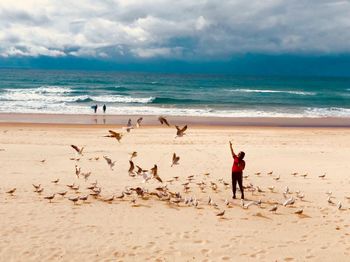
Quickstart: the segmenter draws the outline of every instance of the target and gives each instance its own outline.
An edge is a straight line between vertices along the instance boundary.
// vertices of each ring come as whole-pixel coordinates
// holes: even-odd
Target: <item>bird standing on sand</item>
[[[114,166],[116,162],[117,161],[112,161],[109,157],[105,156],[103,156],[109,166],[112,171]]]
[[[299,215],[303,213],[303,208],[299,208],[301,209],[296,210],[294,213]]]
[[[77,177],[78,179],[81,172],[81,168],[76,165],[75,166],[75,173]]]
[[[158,119],[161,124],[161,125],[166,124],[167,126],[171,126],[170,125],[165,117],[161,116],[158,118]]]
[[[55,195],[56,194],[51,194],[53,195],[46,196],[43,198],[49,200],[50,204],[53,198],[54,200]]]
[[[63,197],[67,194],[67,191],[60,191],[62,192],[58,192],[57,194]]]
[[[180,159],[180,157],[175,154],[177,153],[173,153],[172,162],[172,163],[171,167],[175,165],[176,165],[180,164],[178,163]]]
[[[121,140],[123,135],[120,133],[116,132],[112,130],[107,131],[111,134],[109,135],[107,135],[104,137],[108,137],[115,138],[119,143],[120,141]]]
[[[323,179],[324,177],[325,179],[326,173],[325,173],[321,175],[318,176]]]
[[[56,179],[52,181],[51,182],[55,184],[57,184],[59,182],[59,178]]]
[[[132,124],[131,119],[129,119],[126,127],[125,128],[128,133],[132,130],[131,129],[135,128],[132,126]]]
[[[79,196],[75,196],[77,197],[69,197],[68,199],[74,203],[74,205],[78,202],[79,198]]]
[[[180,126],[175,126],[177,130],[175,138],[179,137],[183,137],[181,136],[185,135],[185,131],[187,130],[187,125],[186,125],[182,128],[178,127]]]
[[[277,204],[276,206],[275,204],[273,207],[268,210],[271,212],[275,212],[275,214],[278,208]]]
[[[84,147],[79,148],[79,147],[75,145],[71,145],[71,146],[78,154],[79,155],[83,155],[82,152],[83,154]]]
[[[216,214],[216,216],[222,217],[223,215],[224,217],[225,211],[224,209],[222,212]]]

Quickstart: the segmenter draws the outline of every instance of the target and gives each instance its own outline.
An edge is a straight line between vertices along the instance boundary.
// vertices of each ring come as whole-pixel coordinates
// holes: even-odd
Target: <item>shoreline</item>
[[[170,123],[176,123],[177,125],[206,126],[231,127],[237,126],[246,127],[297,127],[348,128],[350,127],[350,118],[331,117],[317,118],[310,118],[306,117],[302,118],[262,117],[209,117],[187,116],[166,116]],[[130,117],[134,123],[138,117],[143,117],[143,122],[141,123],[145,126],[155,126],[159,124],[157,115],[103,115],[99,114],[95,115],[79,114],[43,114],[21,113],[0,113],[0,124],[37,124],[60,125],[87,125],[106,126],[110,125],[125,126]]]

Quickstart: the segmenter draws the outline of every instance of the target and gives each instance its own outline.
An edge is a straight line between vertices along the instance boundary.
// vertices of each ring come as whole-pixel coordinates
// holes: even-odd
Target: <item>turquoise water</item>
[[[108,114],[136,114],[212,116],[228,116],[251,117],[263,116],[308,117],[337,116],[350,117],[350,78],[322,78],[235,76],[221,75],[199,75],[136,73],[59,71],[45,70],[14,70],[2,69],[0,73],[0,112],[41,113],[93,114],[91,106],[95,104],[99,105],[98,113],[102,113],[100,108],[106,103]]]

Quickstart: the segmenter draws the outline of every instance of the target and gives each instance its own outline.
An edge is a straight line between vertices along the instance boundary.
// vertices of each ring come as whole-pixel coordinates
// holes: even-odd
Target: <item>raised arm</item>
[[[236,154],[234,153],[231,141],[229,141],[230,148],[233,159],[235,156],[236,158]]]

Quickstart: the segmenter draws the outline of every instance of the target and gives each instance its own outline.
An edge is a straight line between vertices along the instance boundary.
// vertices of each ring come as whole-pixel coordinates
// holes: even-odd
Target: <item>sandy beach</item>
[[[350,177],[350,128],[236,126],[202,125],[190,125],[185,136],[175,139],[175,128],[156,125],[136,128],[127,133],[119,126],[95,125],[10,123],[3,117],[0,126],[0,156],[1,168],[0,203],[1,226],[0,261],[239,261],[348,261],[350,256]],[[240,199],[232,200],[230,169],[232,164],[228,141],[232,141],[236,151],[246,151],[246,166],[244,182],[247,208],[243,208]],[[128,175],[130,153],[137,150],[137,155],[132,161],[147,171],[157,164],[162,183],[153,178],[144,183],[141,175]],[[97,198],[89,195],[92,191],[86,188],[96,181],[102,192]],[[109,128],[124,134],[119,144],[116,139],[107,137]],[[75,175],[75,164],[84,173],[92,172],[87,179]],[[88,200],[75,203],[68,199],[89,194]],[[102,156],[106,156],[117,162],[112,170]],[[84,148],[83,155],[79,155],[71,148],[71,144]],[[180,156],[179,164],[171,166],[173,152]],[[287,206],[281,205],[292,196],[296,203]],[[138,187],[145,191],[142,198],[132,188]],[[44,189],[42,193],[34,192],[33,183]],[[74,191],[66,186],[73,183],[80,187]],[[13,195],[5,193],[13,188],[17,188]],[[45,197],[57,193],[51,202]],[[277,212],[269,211],[276,204]],[[67,190],[66,196],[56,195]],[[169,194],[180,192],[180,197]],[[303,214],[294,214],[302,208]],[[216,215],[225,210],[223,217]],[[184,183],[188,183],[188,189],[184,190]],[[209,196],[213,201],[208,204]],[[183,124],[184,120],[175,123]],[[347,118],[343,123],[348,124]]]

